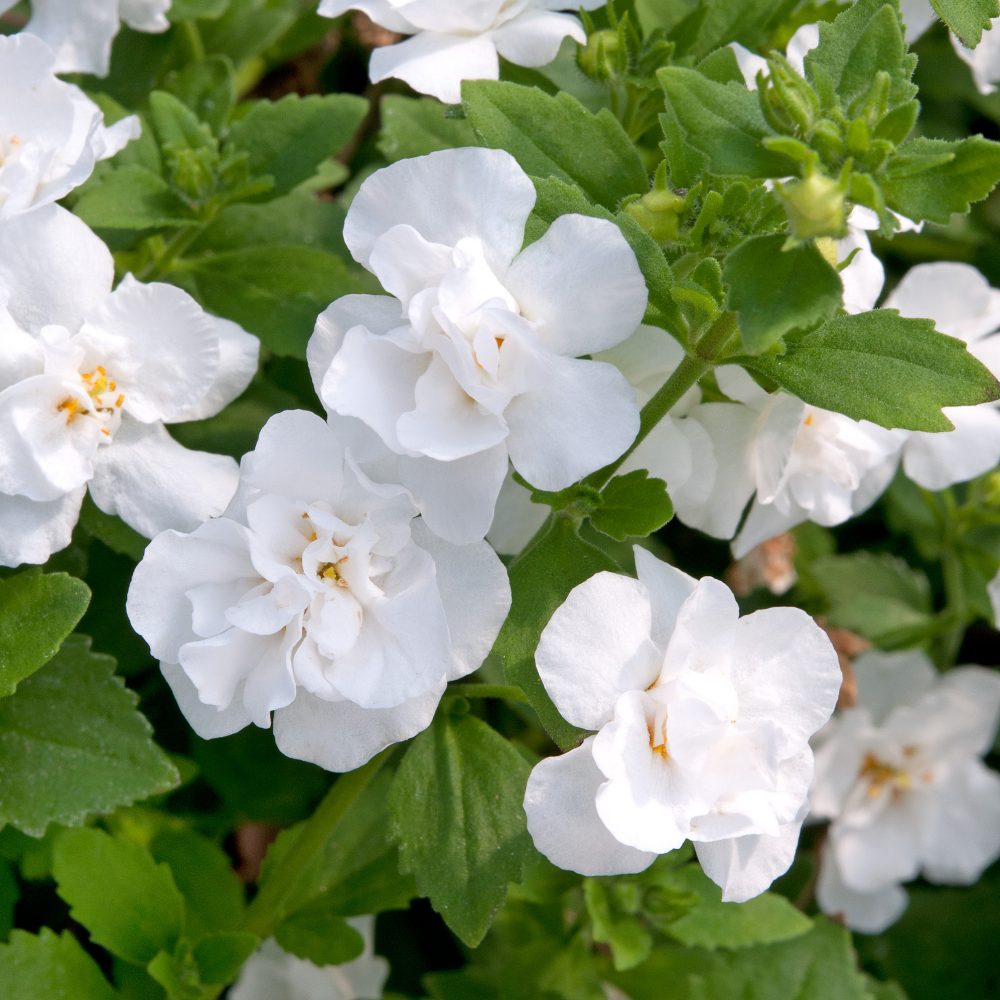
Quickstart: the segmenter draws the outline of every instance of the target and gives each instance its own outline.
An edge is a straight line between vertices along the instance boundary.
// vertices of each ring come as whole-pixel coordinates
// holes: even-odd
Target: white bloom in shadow
[[[365,942],[364,954],[350,962],[332,966],[318,966],[285,951],[272,939],[267,940],[245,963],[238,980],[229,993],[230,1000],[376,1000],[381,997],[389,969],[387,960],[374,954],[374,916],[348,918],[348,923],[361,934]]]
[[[969,885],[1000,855],[1000,777],[979,759],[993,746],[1000,711],[1000,675],[980,667],[960,667],[939,678],[923,652],[866,653],[854,663],[858,687],[856,707],[839,713],[819,735],[811,806],[814,817],[831,820],[816,897],[823,911],[841,918],[853,930],[878,934],[900,917],[908,901],[901,884],[919,875],[936,884]]]
[[[321,316],[309,346],[309,363],[319,393],[329,412],[361,421],[397,459],[394,478],[412,490],[432,530],[456,544],[484,537],[492,521],[496,499],[510,463],[533,487],[559,491],[613,460],[629,446],[638,431],[638,407],[627,380],[611,364],[577,359],[618,345],[637,329],[646,308],[647,290],[633,252],[613,222],[576,215],[560,216],[542,237],[522,251],[525,224],[536,199],[532,182],[507,152],[481,149],[457,149],[399,162],[368,177],[352,204],[345,225],[345,240],[355,258],[375,274],[392,297],[351,295],[334,302]]]
[[[276,744],[284,753],[339,772],[357,768],[386,746],[413,736],[429,724],[446,683],[474,671],[487,655],[510,607],[510,591],[504,566],[485,542],[459,547],[441,541],[426,530],[408,493],[401,487],[374,484],[358,466],[332,428],[314,414],[291,410],[269,419],[254,451],[243,458],[240,487],[224,517],[208,521],[189,534],[167,531],[152,541],[134,575],[126,606],[133,626],[149,643],[190,724],[205,739],[229,734],[252,723],[267,728],[273,713]]]
[[[245,389],[257,368],[259,342],[235,324],[209,316],[187,293],[167,284],[141,284],[128,276],[112,291],[114,263],[106,247],[82,222],[58,206],[48,206],[0,225],[0,564],[40,563],[68,543],[87,487],[97,505],[148,537],[169,527],[188,530],[226,508],[237,484],[237,465],[231,458],[184,449],[170,437],[163,425],[204,418],[218,412]]]
[[[583,45],[587,38],[578,18],[558,11],[565,8],[590,10],[603,6],[603,0],[583,0],[574,4],[559,0],[320,0],[319,14],[333,18],[353,9],[365,13],[375,23],[390,31],[412,36],[396,44],[375,49],[371,57],[370,73],[373,83],[393,77],[404,81],[417,91],[451,104],[461,101],[461,81],[476,79],[499,79],[499,56],[521,66],[540,67],[554,60],[564,39],[569,37]]]
[[[80,89],[55,77],[55,55],[44,42],[28,33],[0,37],[0,222],[60,199],[89,178],[97,162],[113,156],[140,133],[139,119],[132,115],[106,128],[101,110]]]
[[[524,797],[529,829],[539,850],[556,865],[591,876],[641,871],[656,857],[691,839],[706,873],[723,889],[723,899],[741,902],[762,892],[792,863],[814,765],[808,739],[831,717],[840,686],[840,666],[829,640],[808,616],[798,609],[774,608],[741,618],[734,598],[726,586],[708,577],[698,582],[636,547],[637,580],[601,572],[573,590],[543,631],[536,656],[540,677],[562,716],[575,725],[599,732],[570,753],[542,761],[533,771]]]
[[[170,27],[166,15],[172,0],[31,0],[31,17],[24,32],[42,39],[55,53],[55,72],[80,72],[104,76],[108,73],[112,43],[123,22],[139,32],[164,32]],[[18,0],[0,0],[0,15],[14,6]]]

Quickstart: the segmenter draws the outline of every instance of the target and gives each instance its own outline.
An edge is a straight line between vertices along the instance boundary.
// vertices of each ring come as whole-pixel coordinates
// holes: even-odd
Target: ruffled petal
[[[819,876],[816,889],[817,903],[822,911],[835,919],[841,920],[846,926],[855,931],[870,934],[880,934],[898,920],[908,905],[907,893],[898,885],[892,885],[869,892],[859,892],[847,886],[837,866],[834,854],[827,845],[823,851]]]
[[[582,45],[586,43],[586,35],[579,20],[571,15],[539,10],[529,9],[492,31],[492,38],[500,56],[519,66],[538,67],[546,65],[555,59],[564,39],[569,37]]]
[[[216,317],[208,317],[214,322],[219,351],[219,364],[214,382],[199,402],[183,412],[181,419],[189,421],[206,419],[219,413],[246,390],[257,371],[260,351],[260,341],[234,322]]]
[[[940,491],[956,483],[966,482],[995,468],[1000,461],[1000,410],[991,404],[976,406],[944,409],[944,414],[954,425],[954,431],[938,433],[916,432],[909,434],[903,447],[903,469],[908,478],[928,490]]]
[[[197,735],[204,739],[212,739],[230,735],[243,729],[253,721],[248,711],[240,701],[236,700],[222,710],[199,701],[197,688],[177,663],[161,663],[161,672],[170,687],[179,708],[187,721]]]
[[[69,545],[86,489],[82,487],[49,501],[39,502],[23,497],[0,493],[0,565],[13,567],[23,564],[43,564],[54,553]]]

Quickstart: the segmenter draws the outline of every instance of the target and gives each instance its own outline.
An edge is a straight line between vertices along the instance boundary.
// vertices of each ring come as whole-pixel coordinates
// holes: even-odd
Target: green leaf
[[[439,101],[429,98],[418,99],[388,94],[380,103],[381,127],[378,140],[378,149],[389,162],[424,155],[444,149],[474,146],[477,140],[467,120],[448,116],[447,110]]]
[[[333,300],[349,293],[375,291],[374,280],[358,267],[322,250],[299,246],[256,246],[186,259],[181,276],[190,281],[201,303],[210,311],[236,321],[258,336],[267,348],[279,355],[303,358],[318,315]]]
[[[14,910],[20,894],[18,882],[12,866],[7,861],[0,859],[0,940],[6,939],[14,925]]]
[[[472,948],[480,942],[505,898],[509,881],[518,880],[531,845],[521,804],[530,766],[511,743],[475,717],[439,713],[431,727],[415,739],[398,769],[390,794],[394,837],[399,845],[401,871],[413,873],[418,887],[462,941]]]
[[[543,530],[543,534],[518,556],[508,568],[513,597],[511,610],[493,649],[503,658],[507,679],[524,690],[547,732],[564,751],[580,743],[586,734],[563,719],[547,694],[535,668],[534,656],[541,633],[556,608],[562,604],[571,589],[598,572],[621,570],[609,556],[580,537],[573,523],[567,518],[554,516]]]
[[[702,0],[696,6],[694,12],[671,33],[671,41],[680,36],[684,54],[701,58],[734,41],[754,50],[763,51],[770,47],[772,31],[780,24],[795,5],[795,0],[742,0],[738,4],[728,0]]]
[[[164,91],[154,91],[149,95],[150,116],[152,124],[161,148],[176,154],[183,150],[215,150],[217,145],[208,126],[199,120],[194,111],[178,98]]]
[[[69,904],[71,916],[87,929],[93,941],[129,962],[145,966],[161,950],[172,951],[184,930],[184,900],[166,864],[157,864],[144,847],[95,829],[65,830],[57,839],[54,852],[54,876],[59,896]]]
[[[113,1000],[120,995],[111,987],[96,964],[68,931],[58,936],[43,927],[38,937],[19,930],[12,932],[9,943],[0,945],[0,996],[7,1000]]]
[[[47,574],[25,571],[0,581],[0,698],[13,694],[19,682],[30,676],[52,658],[83,616],[90,602],[91,592],[82,581],[62,573]]]
[[[185,933],[194,941],[209,933],[235,930],[239,927],[245,907],[244,887],[233,870],[229,857],[211,840],[191,830],[164,829],[150,843],[150,852],[154,860],[169,867],[175,884],[185,899],[186,918]]]
[[[78,524],[82,529],[117,553],[128,557],[137,563],[141,558],[150,541],[124,523],[121,519],[100,510],[88,493],[84,499]]]
[[[165,88],[186,104],[200,120],[208,124],[216,134],[220,133],[227,123],[236,99],[235,71],[232,63],[226,56],[213,55],[203,61],[189,64],[180,71],[168,75],[164,84]]]
[[[361,955],[364,949],[364,938],[343,918],[326,912],[319,908],[310,908],[303,910],[284,921],[277,929],[274,936],[279,945],[286,951],[320,966],[341,964],[351,961]]]
[[[646,470],[636,470],[613,478],[601,493],[599,505],[590,516],[590,522],[595,529],[619,541],[632,537],[645,537],[657,531],[673,517],[673,507],[664,481],[650,477]]]
[[[584,896],[592,924],[592,931],[594,940],[608,945],[611,950],[614,965],[617,970],[627,970],[640,964],[648,958],[653,948],[653,935],[638,912],[639,894],[633,882],[591,878],[584,881]]]
[[[170,21],[174,23],[201,18],[212,18],[219,17],[228,7],[230,0],[173,0],[168,12]]]
[[[990,20],[1000,15],[1000,3],[996,0],[931,0],[931,5],[939,16],[967,48],[974,48],[980,44],[982,33],[990,28]]]
[[[884,649],[904,648],[925,637],[934,624],[933,609],[929,582],[924,574],[911,568],[903,561],[890,555],[867,552],[860,552],[848,555],[820,557],[808,569],[830,601],[829,624],[857,632]]]
[[[722,84],[709,79],[697,71],[680,67],[666,67],[658,71],[657,76],[666,93],[668,112],[661,120],[667,139],[668,163],[674,155],[684,155],[676,149],[679,138],[702,155],[710,173],[757,178],[782,177],[796,172],[795,164],[789,158],[766,149],[760,141],[773,133],[762,115],[756,95],[737,82]],[[675,122],[679,133],[671,126]]]
[[[892,209],[909,218],[947,224],[953,213],[968,213],[971,204],[985,198],[1000,181],[1000,144],[976,135],[957,141],[918,138],[903,145],[889,161],[879,180],[887,203]]]
[[[846,414],[856,420],[870,420],[885,427],[927,431],[951,431],[952,425],[940,408],[973,405],[1000,399],[1000,384],[968,350],[963,342],[936,332],[931,321],[902,318],[895,310],[882,309],[871,312],[837,318],[789,345],[784,356],[746,358],[743,363],[809,404]]]
[[[812,242],[785,250],[783,235],[754,237],[742,244],[727,256],[724,268],[724,279],[728,286],[728,308],[737,313],[744,349],[750,354],[760,354],[767,351],[793,330],[807,329],[833,317],[840,307],[842,299],[842,286],[839,276]]]
[[[173,787],[178,780],[175,768],[150,739],[151,727],[135,709],[137,699],[115,675],[112,658],[90,653],[89,638],[71,636],[51,662],[21,684],[15,694],[0,701],[0,824],[9,823],[31,836],[41,836],[50,823],[80,824],[89,813],[104,813]]]
[[[235,980],[242,966],[259,945],[259,939],[252,934],[233,932],[220,932],[206,935],[193,948],[193,958],[198,970],[201,982],[211,985],[216,984],[227,984]]]
[[[594,115],[568,93],[550,96],[537,89],[504,82],[477,80],[463,83],[463,105],[471,126],[484,145],[509,151],[528,174],[543,178],[552,177],[578,186],[590,200],[614,211],[622,199],[631,194],[645,194],[649,187],[649,178],[637,150],[615,117],[605,109]]]
[[[663,928],[671,937],[690,947],[734,950],[791,940],[809,932],[813,926],[811,921],[785,898],[773,893],[765,893],[738,905],[722,902],[720,889],[694,864],[672,870],[669,879],[669,886],[676,891],[692,893],[699,901],[686,912]]]
[[[343,94],[301,96],[291,93],[277,102],[260,101],[230,129],[228,144],[247,153],[251,174],[268,175],[274,179],[274,186],[268,193],[268,197],[285,194],[315,174],[321,162],[344,146],[359,127],[367,111],[367,101],[355,95]]]
[[[115,168],[89,186],[74,204],[74,212],[94,229],[121,230],[139,230],[182,227],[194,224],[190,211],[162,177],[139,165],[126,165]]]

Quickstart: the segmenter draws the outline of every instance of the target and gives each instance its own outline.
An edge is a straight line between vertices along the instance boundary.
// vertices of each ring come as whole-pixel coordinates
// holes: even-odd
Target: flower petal
[[[208,317],[214,322],[219,351],[219,364],[214,382],[200,401],[184,411],[180,419],[189,421],[206,419],[219,413],[246,390],[257,371],[260,351],[260,341],[234,322],[216,317]]]
[[[844,882],[837,865],[834,853],[827,845],[823,850],[819,876],[816,889],[817,903],[823,912],[838,920],[854,931],[870,934],[880,934],[898,920],[908,905],[907,893],[898,885],[892,885],[865,893],[849,888]]]
[[[646,589],[651,609],[651,624],[649,634],[654,644],[661,650],[667,649],[681,606],[697,587],[697,581],[677,568],[657,558],[637,544],[633,548],[637,577]]]
[[[86,489],[81,487],[50,501],[39,502],[23,497],[0,493],[0,565],[14,567],[24,563],[39,564],[46,562],[51,555],[69,545]]]
[[[546,521],[550,508],[532,501],[530,492],[515,481],[510,474],[504,478],[496,503],[494,517],[486,537],[491,546],[502,555],[515,555],[522,551]],[[506,454],[504,454],[504,463],[506,466]]]
[[[238,699],[222,710],[199,701],[197,688],[177,663],[161,663],[161,671],[168,684],[183,715],[196,734],[205,740],[227,736],[243,729],[252,722],[249,712]]]
[[[944,415],[954,423],[954,431],[938,433],[914,432],[909,435],[903,448],[903,468],[907,477],[927,490],[940,491],[956,483],[966,482],[995,468],[1000,461],[1000,410],[990,404],[976,406],[944,409]]]
[[[586,43],[586,35],[578,19],[570,15],[529,9],[492,31],[492,36],[495,46],[502,57],[519,66],[538,67],[546,65],[555,59],[565,38],[570,37],[582,45]]]
[[[595,806],[595,795],[605,778],[593,761],[592,751],[593,737],[564,755],[543,760],[533,768],[526,787],[524,803],[528,829],[538,850],[558,867],[587,876],[630,874],[645,870],[656,859],[656,854],[637,850],[618,842],[601,821]]]
[[[865,709],[875,725],[881,725],[894,710],[902,706],[914,706],[933,687],[938,674],[924,651],[916,650],[902,652],[886,653],[875,651],[865,652],[854,661],[854,669],[857,685],[856,703],[858,708]]]

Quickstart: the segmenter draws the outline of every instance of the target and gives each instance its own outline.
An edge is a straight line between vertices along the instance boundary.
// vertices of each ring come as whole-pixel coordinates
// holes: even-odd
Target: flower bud
[[[620,41],[618,32],[611,29],[604,29],[591,33],[585,46],[578,52],[578,65],[585,74],[595,80],[604,80],[618,72]]]
[[[796,241],[804,241],[819,237],[839,237],[845,232],[847,210],[843,185],[840,181],[831,179],[819,173],[813,173],[805,178],[777,186],[777,192],[783,203],[789,219],[793,236]]]
[[[626,205],[623,210],[637,222],[659,243],[667,243],[677,240],[679,233],[679,220],[685,206],[685,200],[670,190],[655,189],[642,197]]]

